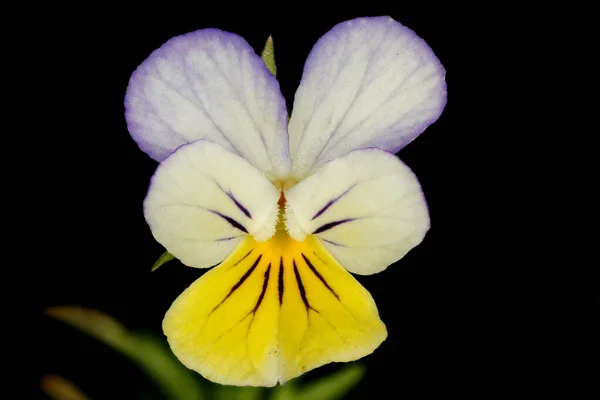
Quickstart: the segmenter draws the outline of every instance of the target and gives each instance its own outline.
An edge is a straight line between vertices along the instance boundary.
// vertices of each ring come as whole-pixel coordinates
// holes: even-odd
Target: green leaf
[[[365,372],[365,368],[359,364],[350,364],[335,373],[298,387],[293,381],[277,388],[272,395],[270,400],[335,400],[342,399],[353,387],[357,385],[364,376]]]
[[[177,400],[199,400],[203,398],[202,389],[195,375],[177,360],[164,341],[151,334],[130,332],[117,321],[111,317],[96,310],[73,306],[59,306],[46,309],[46,315],[66,323],[99,340],[121,353],[130,359],[146,372],[154,381],[168,399]]]
[[[274,46],[272,36],[269,36],[263,49],[261,53],[261,57],[269,70],[276,77],[276,68],[274,52]]]
[[[157,260],[154,264],[151,270],[152,271],[154,271],[164,264],[176,258],[173,255],[167,251],[165,251]]]

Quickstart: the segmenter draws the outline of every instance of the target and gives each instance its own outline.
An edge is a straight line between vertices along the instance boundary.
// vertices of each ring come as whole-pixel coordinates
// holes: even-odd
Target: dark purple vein
[[[321,215],[331,206],[349,192],[356,184],[354,184],[349,188],[341,194],[336,197],[328,202],[313,216],[311,220],[315,219]]]
[[[230,290],[229,292],[221,302],[212,310],[211,314],[215,311],[234,293],[245,281],[252,273],[256,268],[262,257],[260,254],[254,263],[249,269]]]
[[[341,224],[353,221],[356,219],[354,218],[349,218],[347,219],[346,219],[335,221],[325,224],[318,228],[313,232],[313,234],[317,234],[333,228]]]
[[[310,269],[324,285],[339,301],[339,296],[331,287],[327,282],[317,270],[307,257],[302,253],[302,256]]]
[[[208,209],[210,210],[207,210],[219,216],[227,221],[232,226],[240,230],[245,233],[249,233],[248,232],[245,227],[235,220],[217,211]]]

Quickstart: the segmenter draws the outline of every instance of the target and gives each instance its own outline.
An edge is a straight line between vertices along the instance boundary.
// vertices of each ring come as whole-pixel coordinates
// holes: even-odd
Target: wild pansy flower
[[[348,272],[364,275],[380,272],[422,241],[430,225],[427,205],[415,174],[393,154],[413,140],[440,116],[446,101],[445,70],[427,44],[415,33],[389,17],[358,18],[338,24],[317,42],[307,59],[289,120],[277,80],[243,37],[215,29],[205,29],[172,38],[152,54],[133,72],[125,98],[128,129],[142,150],[159,162],[144,203],[144,215],[156,240],[184,264],[198,269],[219,265],[203,275],[177,298],[163,320],[163,330],[173,351],[182,363],[212,381],[232,385],[274,386],[327,363],[352,361],[372,353],[388,335],[371,295]]]

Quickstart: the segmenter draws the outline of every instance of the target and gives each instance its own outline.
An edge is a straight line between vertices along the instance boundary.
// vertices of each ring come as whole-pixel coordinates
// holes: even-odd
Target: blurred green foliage
[[[89,397],[82,393],[81,390],[68,380],[62,377],[55,375],[46,375],[42,377],[40,384],[43,392],[53,399],[58,400],[89,400]]]

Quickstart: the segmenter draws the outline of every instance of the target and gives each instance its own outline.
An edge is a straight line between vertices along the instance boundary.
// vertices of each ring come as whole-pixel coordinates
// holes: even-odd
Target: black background
[[[60,177],[44,190],[53,198],[53,267],[42,269],[41,309],[52,305],[77,304],[109,313],[130,329],[161,332],[161,321],[171,302],[202,273],[173,261],[152,274],[149,269],[164,249],[154,240],[142,215],[142,203],[156,163],[139,150],[127,132],[122,102],[131,72],[154,50],[171,37],[210,26],[242,35],[259,54],[269,33],[274,37],[278,79],[288,104],[292,103],[307,55],[315,41],[338,22],[361,16],[389,15],[412,29],[430,45],[447,70],[448,104],[440,119],[398,154],[414,171],[421,183],[430,208],[432,226],[423,243],[382,273],[356,278],[372,293],[390,336],[373,354],[360,361],[367,366],[367,376],[348,398],[364,399],[376,392],[409,399],[451,395],[485,398],[526,388],[535,394],[542,367],[566,351],[591,360],[590,334],[588,319],[598,317],[598,297],[593,295],[592,307],[566,320],[552,317],[566,312],[555,305],[557,288],[550,296],[543,276],[529,271],[534,259],[505,256],[517,246],[510,234],[500,232],[501,207],[489,189],[492,174],[479,162],[492,154],[494,145],[489,143],[497,122],[486,118],[484,110],[494,106],[473,93],[482,88],[497,89],[495,66],[504,53],[490,59],[487,55],[495,43],[484,34],[464,10],[424,3],[417,8],[396,4],[392,7],[350,9],[346,6],[330,10],[286,3],[269,11],[231,8],[214,12],[211,5],[190,7],[173,4],[129,10],[97,6],[79,10],[52,29],[58,35],[50,42],[54,92],[59,125],[52,127],[56,151],[48,172]],[[154,392],[153,384],[133,365],[105,346],[60,323],[41,317],[42,353],[40,373],[57,373],[75,382],[95,399],[134,398],[137,392]],[[555,334],[565,323],[577,333],[579,344]],[[332,364],[305,375],[307,379],[333,371],[339,367]],[[552,386],[555,382],[542,378],[541,385]]]

